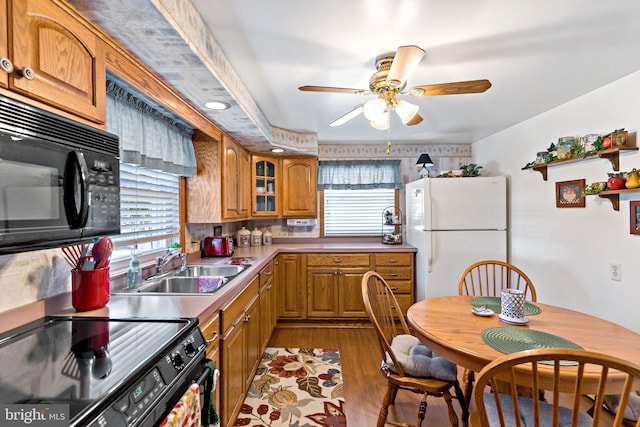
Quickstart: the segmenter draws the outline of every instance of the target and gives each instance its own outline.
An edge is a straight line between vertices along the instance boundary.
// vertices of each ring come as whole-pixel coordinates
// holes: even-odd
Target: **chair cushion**
[[[417,377],[429,377],[449,381],[455,381],[457,378],[457,369],[456,365],[434,353],[420,342],[418,338],[412,335],[397,335],[392,340],[391,347],[401,367],[406,374]],[[397,372],[394,366],[391,358],[387,355],[386,363],[392,371]]]
[[[635,421],[640,417],[640,391],[630,393],[626,408],[625,409],[624,418]],[[618,410],[620,399],[620,395],[608,395],[604,397],[604,399],[606,404],[615,412],[619,411]]]
[[[534,408],[532,399],[524,397],[518,397],[518,401],[520,412],[520,416],[523,427],[534,426]],[[513,403],[511,395],[503,394],[499,394],[505,422],[505,426],[516,426],[513,409]],[[500,422],[496,407],[495,396],[491,393],[484,393],[484,400],[490,425],[500,427]],[[540,427],[552,427],[552,413],[553,405],[540,401]],[[559,407],[559,427],[571,427],[571,417],[572,413],[571,409],[564,407]],[[578,420],[578,427],[591,427],[592,419],[586,412],[579,411]]]

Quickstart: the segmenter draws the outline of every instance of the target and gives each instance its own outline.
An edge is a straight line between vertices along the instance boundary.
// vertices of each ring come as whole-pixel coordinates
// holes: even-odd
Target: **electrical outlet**
[[[621,264],[610,263],[610,278],[612,281],[616,281],[621,282],[622,279]]]

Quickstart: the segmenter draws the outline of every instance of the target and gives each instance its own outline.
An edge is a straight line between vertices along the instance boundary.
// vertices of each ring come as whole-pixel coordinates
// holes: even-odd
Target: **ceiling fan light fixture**
[[[400,118],[403,124],[405,125],[415,117],[418,112],[419,108],[418,106],[410,103],[403,100],[399,100],[396,104],[394,108],[395,111]]]
[[[385,130],[389,129],[390,122],[388,113],[384,113],[381,118],[380,120],[374,121],[372,120],[370,123],[373,128],[380,130]]]
[[[387,103],[381,98],[375,98],[377,99],[366,102],[363,106],[363,112],[365,116],[369,121],[374,122],[382,122],[389,119],[386,118]]]

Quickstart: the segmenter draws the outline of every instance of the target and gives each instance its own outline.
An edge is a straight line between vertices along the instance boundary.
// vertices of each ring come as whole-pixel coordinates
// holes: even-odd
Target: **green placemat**
[[[530,329],[526,329],[510,327],[495,327],[484,330],[481,334],[483,341],[492,348],[505,354],[510,354],[520,351],[544,348],[556,348],[584,350],[584,348],[566,339],[547,333]],[[575,365],[576,362],[562,361],[560,365]],[[549,362],[539,362],[542,363],[551,363]]]
[[[470,300],[470,304],[474,306],[485,306],[490,309],[497,313],[501,313],[501,297],[496,297],[486,296],[484,297],[475,297]],[[541,309],[534,304],[525,301],[524,311],[524,315],[527,316],[535,315],[541,313]]]

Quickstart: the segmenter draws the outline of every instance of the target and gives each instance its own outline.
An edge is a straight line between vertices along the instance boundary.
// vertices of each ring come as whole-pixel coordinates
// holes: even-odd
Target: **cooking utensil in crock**
[[[113,246],[111,239],[108,237],[102,237],[94,246],[92,250],[92,256],[94,260],[96,269],[103,268],[107,266],[109,262],[109,258],[112,252]]]

